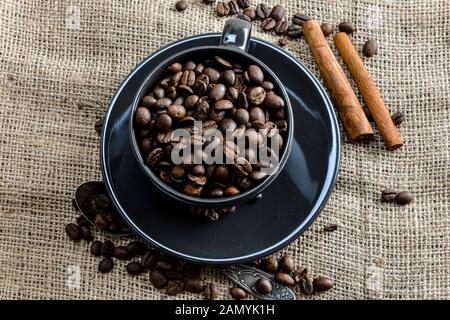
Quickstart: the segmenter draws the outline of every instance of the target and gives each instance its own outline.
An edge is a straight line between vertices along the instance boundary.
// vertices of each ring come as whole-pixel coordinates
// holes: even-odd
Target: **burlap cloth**
[[[96,272],[98,259],[89,255],[87,244],[70,242],[64,232],[64,225],[73,219],[75,212],[71,205],[74,188],[83,181],[100,178],[98,149],[99,139],[92,124],[104,114],[109,100],[122,80],[137,63],[160,46],[189,35],[221,30],[225,19],[216,17],[214,6],[205,6],[200,0],[192,1],[187,12],[179,13],[173,9],[173,1],[138,0],[128,1],[43,1],[3,0],[0,5],[0,201],[0,299],[82,298],[165,299],[170,297],[152,287],[147,276],[129,277],[120,263],[108,276]],[[336,280],[335,289],[314,299],[433,298],[450,298],[450,195],[449,144],[450,125],[449,106],[450,92],[450,2],[446,0],[421,1],[417,0],[313,0],[267,1],[268,4],[282,3],[290,15],[300,10],[334,25],[345,19],[354,22],[360,30],[352,37],[359,50],[368,38],[378,39],[381,53],[374,58],[365,60],[391,110],[405,112],[407,120],[400,130],[407,143],[400,151],[387,152],[378,135],[377,143],[370,145],[350,144],[344,136],[340,174],[333,195],[321,216],[308,231],[284,251],[294,255],[298,264],[307,265],[312,275],[328,275]],[[406,208],[380,202],[380,191],[387,186],[413,191],[416,202]],[[318,71],[305,41],[290,41],[287,48],[318,76]],[[229,297],[230,282],[209,268],[204,277],[219,282],[223,298]],[[254,35],[272,41],[279,39],[262,32],[255,22]],[[337,222],[339,230],[324,234],[323,226]],[[201,298],[187,293],[176,298]]]

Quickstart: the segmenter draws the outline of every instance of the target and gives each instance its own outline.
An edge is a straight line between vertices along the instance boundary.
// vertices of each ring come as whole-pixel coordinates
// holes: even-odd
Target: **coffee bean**
[[[222,120],[219,125],[219,129],[224,133],[228,131],[228,132],[232,132],[237,128],[237,124],[236,123],[233,119],[229,118],[226,118]]]
[[[250,122],[259,121],[265,122],[265,116],[264,112],[261,108],[257,107],[253,107],[252,109],[251,107],[249,114],[249,118]]]
[[[128,260],[130,259],[130,255],[127,250],[127,247],[125,246],[119,246],[114,248],[114,257],[120,260]]]
[[[205,65],[203,63],[199,63],[194,70],[196,76],[200,76],[203,72],[205,68]]]
[[[172,103],[172,100],[168,98],[162,98],[157,100],[153,108],[157,110],[164,110],[168,108]]]
[[[143,108],[144,107],[145,107],[149,109],[153,109],[155,104],[156,104],[157,100],[155,97],[151,96],[147,95],[149,96],[144,96],[141,101],[142,101]]]
[[[319,293],[322,292],[330,290],[334,285],[334,284],[333,280],[325,276],[319,276],[313,280],[313,285],[314,291]]]
[[[178,280],[173,280],[175,281],[169,281],[166,288],[166,294],[171,295],[176,295],[183,292],[184,290],[184,284],[183,282]]]
[[[225,191],[225,195],[228,196],[234,196],[239,194],[240,192],[240,190],[234,186],[232,186],[228,187]]]
[[[302,26],[304,22],[305,22],[312,19],[311,18],[305,14],[301,13],[297,13],[292,17],[292,21],[294,24]]]
[[[232,70],[226,70],[221,74],[220,78],[220,82],[224,83],[222,84],[229,87],[230,87],[234,85],[236,78],[235,72]],[[231,89],[235,89],[233,88],[228,88]]]
[[[95,204],[98,208],[105,209],[109,209],[110,207],[110,202],[108,197],[104,194],[97,194],[95,198]]]
[[[279,262],[279,266],[282,271],[286,273],[290,273],[294,271],[295,267],[295,263],[293,257],[289,255],[286,255],[282,257]]]
[[[67,235],[71,240],[76,241],[80,240],[81,238],[80,228],[76,224],[72,223],[70,223],[66,225],[65,230]]]
[[[101,254],[101,252],[102,242],[97,240],[91,243],[90,249],[90,253],[95,256],[100,256]]]
[[[244,9],[250,7],[251,5],[251,1],[249,0],[237,0],[237,2],[239,6],[239,7]]]
[[[175,63],[171,64],[168,68],[168,71],[172,73],[176,73],[182,71],[182,65],[179,63]]]
[[[274,19],[270,17],[265,19],[261,22],[261,28],[265,31],[270,31],[274,28],[276,24],[276,20],[274,20]]]
[[[340,32],[344,32],[348,34],[350,34],[356,31],[356,29],[352,23],[347,21],[344,21],[339,24],[338,28]]]
[[[325,226],[324,229],[325,232],[331,232],[336,231],[338,227],[337,224],[332,224]]]
[[[228,15],[230,12],[230,8],[228,4],[228,3],[220,1],[219,1],[216,8],[217,14],[219,17],[223,17]]]
[[[114,265],[114,263],[112,259],[106,257],[101,260],[98,266],[98,271],[104,274],[107,273],[108,273],[113,269]]]
[[[172,119],[169,115],[165,114],[163,114],[159,116],[157,122],[158,129],[163,132],[165,132],[169,131],[169,130],[172,125]]]
[[[193,185],[194,184],[187,183],[183,188],[183,192],[188,195],[196,197],[198,197],[200,196],[202,191],[202,187],[198,187]]]
[[[194,92],[193,90],[190,86],[186,85],[179,85],[177,88],[177,93],[181,95],[188,96],[193,94]]]
[[[94,125],[94,128],[99,135],[100,135],[102,130],[103,124],[103,118],[98,120],[97,120]]]
[[[191,61],[188,61],[183,64],[183,71],[194,71],[196,67],[197,66],[195,62]]]
[[[144,127],[150,124],[151,118],[151,114],[149,110],[147,108],[143,107],[138,107],[140,108],[137,108],[135,116],[136,120],[136,124],[141,127]]]
[[[293,277],[296,283],[300,283],[300,280],[306,277],[308,273],[308,269],[307,268],[302,266],[303,267],[301,267],[293,272]]]
[[[261,268],[266,271],[273,273],[275,273],[278,269],[279,264],[276,258],[272,256],[268,256],[270,257],[264,258],[261,262]]]
[[[271,12],[272,11],[270,7],[265,4],[258,4],[256,8],[256,14],[259,19],[263,20],[269,17]]]
[[[217,101],[221,100],[225,98],[226,89],[225,85],[221,84],[216,84],[212,89],[209,94],[210,99],[213,101]]]
[[[239,13],[239,7],[236,0],[232,0],[228,2],[228,5],[230,9],[229,14],[233,15]]]
[[[272,285],[270,281],[264,278],[261,278],[257,280],[255,284],[255,287],[258,292],[259,293],[263,295],[267,295],[271,293],[272,291]]]
[[[187,97],[186,98],[184,101],[184,107],[188,110],[192,110],[198,102],[199,98],[197,95],[191,95]]]
[[[272,9],[271,13],[270,14],[270,18],[271,16],[274,20],[278,21],[283,19],[285,14],[285,10],[283,6],[279,5],[275,5]]]
[[[328,37],[331,33],[332,35],[333,30],[332,26],[330,24],[326,23],[322,23],[321,26],[322,33],[323,33],[325,37]]]
[[[202,280],[197,278],[190,278],[192,279],[187,279],[184,284],[184,287],[187,292],[196,293],[200,293],[204,290],[203,289],[204,284]]]
[[[129,275],[139,275],[143,273],[144,272],[144,268],[142,264],[138,262],[131,262],[127,264],[125,268]]]
[[[87,242],[91,242],[93,240],[93,236],[90,227],[85,225],[81,225],[79,229],[82,240],[83,239]]]
[[[387,202],[391,201],[395,201],[396,200],[397,192],[396,190],[390,189],[386,189],[382,191],[382,199]]]
[[[392,120],[396,126],[398,126],[405,121],[405,118],[403,113],[401,112],[396,112],[391,116]]]
[[[250,20],[251,21],[255,20],[256,18],[256,13],[255,9],[251,8],[252,7],[247,7],[249,8],[244,9],[243,14],[247,16]]]
[[[179,85],[180,83],[180,85],[192,87],[194,85],[196,78],[195,72],[191,70],[187,70],[185,71],[184,71],[180,79]]]
[[[153,250],[149,250],[144,253],[141,259],[141,263],[146,270],[147,270],[155,266],[159,257],[159,253],[158,252]]]
[[[398,204],[402,206],[407,205],[414,201],[414,197],[413,196],[410,192],[406,191],[402,191],[397,194],[395,199],[397,203]]]
[[[288,36],[294,39],[299,38],[303,35],[303,31],[301,26],[295,24],[291,24],[293,25],[290,25],[286,33]]]
[[[159,99],[164,98],[165,92],[165,91],[162,87],[158,86],[156,86],[153,90],[154,98]]]
[[[270,91],[274,90],[274,86],[272,82],[268,81],[264,81],[261,85],[261,87],[263,87],[266,91]]]
[[[128,254],[132,257],[136,256],[137,255],[141,255],[145,253],[147,249],[147,246],[143,243],[139,241],[133,241],[129,243],[128,243],[126,247]]]
[[[207,300],[212,300],[217,299],[219,295],[219,291],[217,285],[214,283],[209,283],[205,285],[203,291],[204,298]]]
[[[282,272],[277,272],[275,275],[275,279],[281,283],[287,286],[292,286],[296,283],[295,282],[292,276],[286,273]]]
[[[363,54],[367,57],[372,57],[378,53],[378,45],[376,41],[372,39],[370,39],[364,44],[363,49]]]
[[[278,40],[278,44],[282,47],[286,46],[289,42],[286,38],[281,38]]]
[[[218,111],[229,110],[233,108],[234,106],[232,102],[228,100],[221,100],[214,103],[214,109]]]
[[[251,23],[252,21],[248,16],[242,13],[238,13],[236,17],[238,19],[240,19],[248,22]]]
[[[114,248],[115,248],[113,243],[109,239],[102,244],[102,246],[100,252],[103,257],[112,257],[114,252]]]
[[[266,98],[266,91],[261,87],[253,87],[249,89],[247,96],[248,101],[252,104],[257,106],[262,104]]]
[[[232,69],[233,67],[233,65],[228,61],[221,57],[217,56],[215,56],[214,59],[214,61],[218,68],[223,69]]]
[[[272,91],[268,91],[265,97],[264,104],[266,108],[273,110],[277,110],[282,109],[285,105],[285,103],[283,99]]]
[[[230,292],[231,296],[236,300],[241,300],[247,298],[247,293],[242,289],[238,287],[235,287],[230,290]]]
[[[299,281],[299,287],[302,294],[307,295],[312,295],[314,291],[313,281],[309,278],[306,276],[304,277],[302,277]]]
[[[186,10],[188,6],[187,1],[185,0],[180,0],[176,2],[175,7],[177,11],[181,12]]]
[[[163,273],[157,269],[153,270],[152,269],[150,276],[150,281],[155,288],[160,289],[166,286],[167,284],[167,280]]]
[[[152,167],[155,167],[156,165],[159,161],[164,155],[164,152],[162,148],[154,148],[150,153],[147,158],[147,164]]]
[[[274,30],[277,35],[282,35],[286,33],[287,31],[289,26],[287,22],[283,20],[279,20],[276,24]]]

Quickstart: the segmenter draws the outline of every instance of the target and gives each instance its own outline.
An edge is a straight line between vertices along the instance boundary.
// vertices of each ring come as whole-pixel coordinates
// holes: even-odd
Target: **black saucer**
[[[151,245],[171,255],[196,262],[214,264],[242,263],[266,256],[288,244],[295,239],[314,221],[329,197],[337,175],[340,149],[337,121],[331,103],[317,80],[293,56],[273,45],[260,39],[252,39],[249,52],[267,64],[278,76],[285,85],[294,110],[295,124],[294,142],[289,160],[277,179],[264,192],[262,199],[239,207],[236,213],[222,218],[217,222],[202,223],[192,219],[188,214],[187,208],[168,198],[149,181],[133,157],[128,135],[128,126],[133,96],[146,75],[159,63],[174,53],[194,46],[215,45],[219,43],[220,34],[206,34],[185,39],[171,44],[148,57],[126,78],[111,102],[105,118],[101,148],[101,163],[104,182],[117,210],[136,232]]]

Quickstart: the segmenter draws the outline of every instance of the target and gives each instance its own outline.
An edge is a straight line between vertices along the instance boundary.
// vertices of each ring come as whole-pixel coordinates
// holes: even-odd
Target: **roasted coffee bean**
[[[286,33],[289,26],[287,22],[283,20],[279,20],[276,24],[274,30],[277,35],[282,35]]]
[[[272,82],[268,81],[264,81],[261,85],[261,87],[263,87],[266,91],[270,91],[274,90],[274,86]]]
[[[203,291],[204,298],[207,300],[212,300],[217,299],[219,295],[219,291],[217,285],[214,283],[209,283],[205,285]]]
[[[338,227],[337,224],[330,224],[326,226],[325,225],[324,230],[326,232],[331,232],[336,231]]]
[[[214,107],[214,109],[217,111],[229,110],[233,108],[234,106],[232,102],[228,100],[222,100],[215,102]]]
[[[231,206],[233,207],[227,207],[225,209],[225,207],[217,209],[221,212],[219,213],[226,215],[231,214],[235,212],[236,212],[236,206]]]
[[[296,283],[295,282],[292,276],[287,273],[281,272],[277,272],[275,275],[275,279],[281,283],[287,286],[292,286]]]
[[[202,191],[202,187],[194,186],[193,184],[187,183],[183,188],[183,192],[188,195],[198,197],[200,196]]]
[[[142,264],[138,262],[129,262],[125,267],[126,271],[131,275],[139,275],[143,273],[144,272],[144,268]]]
[[[210,83],[216,83],[219,81],[220,77],[220,72],[215,69],[211,67],[207,67],[209,68],[205,68],[204,73],[209,79]]]
[[[90,227],[85,225],[83,225],[79,227],[81,238],[85,240],[87,242],[91,242],[93,240],[93,236]]]
[[[280,259],[279,264],[279,266],[282,271],[286,273],[290,273],[294,271],[295,267],[295,263],[293,257],[289,255],[285,255]]]
[[[99,135],[100,135],[102,130],[103,124],[103,118],[98,120],[97,120],[94,125],[94,128]]]
[[[227,166],[225,165],[217,165],[215,168],[214,172],[214,176],[216,180],[222,183],[226,183],[228,181],[229,177],[229,171]],[[223,191],[222,192],[223,194]]]
[[[232,186],[228,187],[225,191],[225,195],[228,196],[234,196],[240,194],[240,190],[234,186]]]
[[[152,96],[144,96],[141,101],[143,106],[149,109],[153,109],[155,104],[156,104],[157,100]]]
[[[154,97],[155,99],[159,99],[164,98],[165,92],[165,90],[160,86],[156,86],[153,90]]]
[[[413,196],[410,192],[406,191],[402,191],[397,194],[395,199],[397,203],[398,204],[402,206],[407,205],[414,201],[414,197]]]
[[[362,53],[367,57],[372,57],[378,53],[378,45],[376,41],[372,39],[370,39],[364,44]]]
[[[334,285],[334,284],[333,280],[328,277],[324,276],[319,276],[313,280],[313,285],[314,291],[319,293],[322,292],[330,290]]]
[[[215,187],[210,190],[209,195],[210,197],[215,198],[223,197],[224,193],[224,190],[222,188],[218,187]]]
[[[195,72],[191,70],[187,70],[183,72],[179,82],[180,85],[192,87],[194,85],[196,78]]]
[[[285,10],[283,6],[279,5],[275,5],[272,9],[271,14],[270,12],[270,17],[277,21],[281,20],[283,19],[285,14]]]
[[[232,87],[228,87],[230,88],[227,88],[226,97],[227,100],[234,102],[236,102],[240,93],[239,92],[236,88]]]
[[[347,21],[344,21],[339,24],[338,28],[340,32],[344,32],[348,34],[350,34],[356,31],[356,29],[352,23]]]
[[[188,96],[193,94],[194,92],[193,90],[190,86],[186,85],[179,85],[177,88],[177,93],[181,95]]]
[[[278,44],[282,47],[286,46],[289,42],[286,38],[281,38],[278,40]]]
[[[235,72],[232,70],[226,70],[221,74],[220,81],[222,84],[228,87],[229,87],[233,86],[235,82],[236,78]]]
[[[294,24],[302,26],[304,22],[305,22],[312,19],[311,18],[305,14],[301,13],[297,13],[292,17],[292,21]]]
[[[157,126],[159,130],[163,132],[166,132],[171,128],[172,124],[172,119],[169,115],[165,114],[163,114],[159,116],[157,120]]]
[[[219,125],[219,129],[224,133],[228,131],[231,132],[232,132],[237,128],[237,124],[236,123],[233,119],[229,118],[226,118],[222,120]]]
[[[272,293],[272,285],[270,281],[268,279],[264,278],[261,278],[256,281],[255,286],[255,287],[259,294],[266,295]]]
[[[181,12],[186,10],[188,6],[188,4],[186,0],[180,0],[176,2],[175,7],[177,11]]]
[[[187,97],[186,98],[184,101],[184,107],[188,110],[190,110],[194,109],[194,108],[197,103],[199,99],[200,98],[196,95],[191,95]]]
[[[109,272],[113,270],[114,264],[113,260],[107,257],[101,260],[98,266],[98,271],[104,274]]]
[[[228,5],[230,9],[229,14],[232,15],[239,13],[239,7],[236,0],[230,0],[232,1],[228,1]]]
[[[293,24],[291,25],[290,25],[286,33],[289,37],[294,39],[299,38],[303,35],[303,33],[302,26],[296,25],[297,24]]]
[[[172,100],[168,98],[162,98],[157,100],[153,108],[157,110],[162,110],[166,109],[172,104]]]
[[[265,31],[270,31],[274,29],[276,24],[276,20],[274,20],[274,19],[270,17],[265,19],[261,22],[261,28]]]
[[[268,5],[264,4],[258,4],[256,8],[256,14],[259,19],[265,19],[269,17],[271,12],[271,8]]]
[[[242,108],[239,108],[234,116],[235,120],[238,125],[247,124],[249,121],[249,113],[246,109]]]
[[[204,284],[202,280],[197,278],[190,278],[192,279],[187,279],[184,284],[184,288],[187,292],[196,293],[200,293],[204,290],[203,289]]]
[[[248,22],[251,23],[252,21],[248,16],[242,13],[238,13],[236,17],[238,19],[240,19]]]
[[[321,26],[322,33],[323,33],[325,37],[328,37],[333,31],[333,29],[331,25],[327,23],[322,23]]]
[[[251,1],[249,0],[237,0],[237,2],[240,8],[244,9],[250,7],[251,5]]]
[[[182,71],[182,65],[179,63],[175,63],[171,64],[168,68],[168,71],[172,73],[176,73]]]
[[[250,109],[249,114],[249,120],[252,124],[255,121],[260,121],[264,122],[265,120],[265,116],[264,111],[260,108],[258,107],[254,107]]]
[[[73,223],[70,223],[66,225],[65,230],[67,235],[71,240],[76,241],[80,240],[81,238],[81,234],[79,226]]]
[[[191,173],[197,176],[204,176],[206,172],[205,166],[198,164],[200,165],[196,165],[191,169]]]
[[[159,257],[159,253],[158,252],[153,250],[149,250],[144,253],[141,259],[141,263],[144,267],[146,270],[151,268],[155,266]]]
[[[252,7],[247,7],[249,8],[244,9],[243,14],[247,16],[250,20],[251,21],[255,20],[256,18],[256,13],[255,9],[251,8]]]
[[[114,257],[120,260],[128,260],[131,258],[129,252],[128,254],[127,247],[125,246],[118,246],[114,248]]]
[[[253,87],[249,89],[247,96],[247,98],[249,102],[250,103],[257,106],[262,104],[266,98],[266,92],[263,88],[258,86],[259,87]]]
[[[155,269],[151,271],[150,277],[150,281],[155,288],[160,289],[166,286],[167,284],[167,280],[165,276],[160,270],[156,269]]]
[[[300,280],[307,276],[308,271],[306,267],[300,267],[300,268],[294,271],[293,273],[293,277],[296,283],[300,283]]]
[[[166,294],[171,295],[176,295],[183,292],[184,290],[184,284],[183,282],[178,280],[173,280],[175,281],[169,281],[166,288]]]
[[[312,295],[314,291],[313,282],[309,277],[305,276],[299,279],[299,287],[302,294],[307,295]]]
[[[227,2],[219,1],[216,8],[217,14],[219,17],[223,17],[228,15],[230,12],[230,8]]]
[[[214,59],[215,64],[221,69],[233,69],[233,65],[228,61],[221,57],[217,56],[215,56]]]
[[[179,120],[185,117],[186,115],[186,108],[181,105],[173,105],[169,106],[167,113],[170,117],[174,119]]]
[[[213,101],[217,101],[221,100],[225,98],[226,89],[225,85],[221,84],[216,84],[211,90],[209,94],[210,99]]]
[[[159,161],[164,155],[164,152],[162,148],[154,148],[150,153],[147,158],[147,164],[152,167],[155,167]]]
[[[285,105],[285,103],[283,99],[272,91],[268,91],[265,97],[264,103],[265,107],[271,110],[277,110],[282,109]]]
[[[247,293],[242,289],[238,287],[235,287],[230,290],[230,295],[236,300],[241,300],[247,298]]]
[[[114,247],[115,249],[113,242],[109,240],[108,240],[103,243],[100,251],[102,256],[107,257],[112,257],[114,252]]]
[[[382,191],[382,199],[387,202],[391,201],[395,201],[398,192],[396,190],[390,189],[386,189]]]
[[[268,257],[263,259],[260,264],[262,269],[269,272],[274,273],[278,270],[278,266],[279,266],[278,262],[276,258],[272,256],[270,256]]]
[[[144,254],[147,250],[147,246],[143,243],[139,241],[133,241],[129,243],[128,243],[126,247],[127,250],[129,255],[132,257],[137,256],[135,255],[140,255]]]
[[[91,243],[90,249],[90,253],[95,256],[100,256],[101,254],[102,242],[97,240]]]
[[[394,113],[391,117],[395,125],[398,126],[405,121],[405,119],[404,114],[400,112],[395,112],[397,113]]]
[[[191,61],[188,61],[183,64],[183,71],[194,71],[196,67],[197,66],[195,62]]]

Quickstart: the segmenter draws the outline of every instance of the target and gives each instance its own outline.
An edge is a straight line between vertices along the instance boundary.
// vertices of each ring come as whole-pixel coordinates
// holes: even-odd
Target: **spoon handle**
[[[267,273],[252,267],[250,267],[243,265],[232,265],[222,269],[222,273],[228,277],[232,281],[246,291],[260,299],[265,300],[296,300],[295,294],[287,287],[275,280],[273,276]],[[256,281],[261,278],[267,278],[271,283],[273,289],[271,293],[267,295],[262,295],[258,293],[255,287]]]

